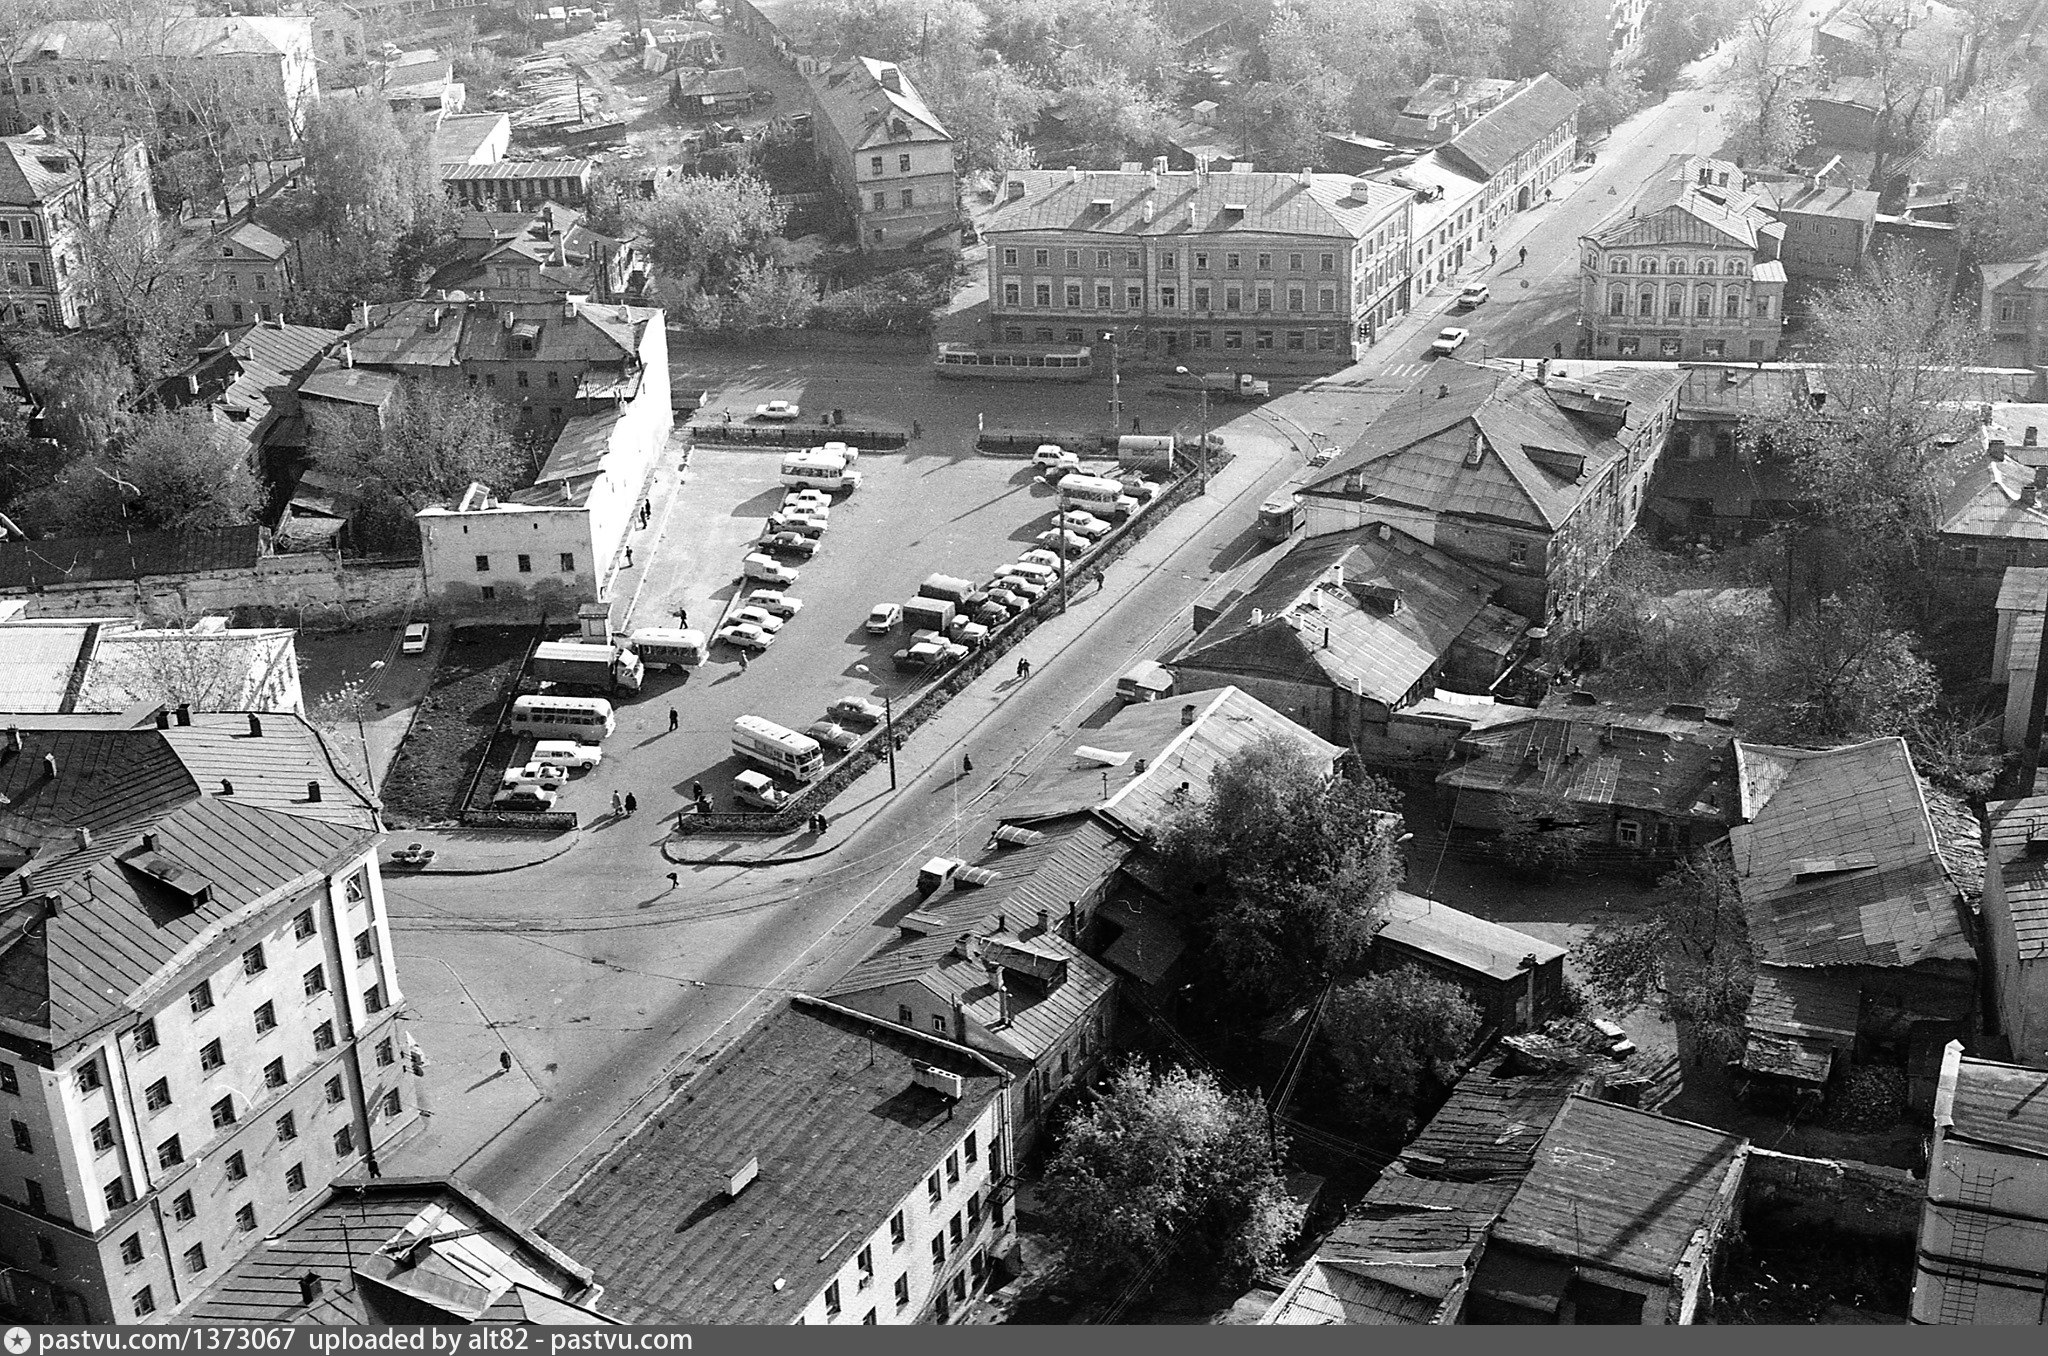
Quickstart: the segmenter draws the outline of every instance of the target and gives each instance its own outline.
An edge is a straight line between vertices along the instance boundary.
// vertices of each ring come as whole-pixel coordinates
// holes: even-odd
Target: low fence
[[[402,623],[425,592],[418,559],[346,559],[327,551],[260,556],[250,565],[74,583],[54,583],[0,593],[26,601],[25,616],[33,618],[101,617],[109,616],[172,617],[234,612],[245,624],[283,624],[310,630],[335,630],[353,626]]]
[[[1110,432],[1047,428],[1041,429],[997,428],[983,430],[976,439],[976,450],[983,455],[1029,457],[1040,445],[1053,444],[1077,453],[1112,454],[1116,451],[1116,433]]]
[[[771,424],[729,423],[713,419],[693,419],[685,429],[694,444],[750,446],[796,449],[808,449],[829,441],[843,442],[862,450],[894,450],[906,446],[909,440],[909,430],[901,428],[839,424]]]
[[[677,828],[683,834],[709,832],[778,834],[792,831],[821,811],[838,793],[888,757],[888,726],[878,726],[822,778],[806,787],[782,810],[766,813],[680,813]],[[906,738],[1045,621],[1058,613],[1060,593],[1056,588],[992,632],[987,643],[930,687],[893,708],[893,730],[898,739]],[[1163,489],[1153,503],[1114,530],[1069,570],[1069,596],[1078,592],[1172,512],[1196,494],[1199,478],[1191,469]],[[1228,455],[1212,457],[1211,477],[1228,464]]]
[[[458,802],[458,820],[464,827],[516,828],[543,830],[574,829],[577,822],[574,812],[475,809],[474,804],[480,782],[487,770],[498,764],[496,754],[509,734],[504,727],[536,649],[546,636],[549,624],[544,617],[532,627],[532,634],[518,663],[512,667],[501,690],[493,730]]]
[[[572,811],[497,811],[465,811],[460,820],[463,827],[509,829],[531,832],[549,832],[572,831],[579,827],[578,815]]]

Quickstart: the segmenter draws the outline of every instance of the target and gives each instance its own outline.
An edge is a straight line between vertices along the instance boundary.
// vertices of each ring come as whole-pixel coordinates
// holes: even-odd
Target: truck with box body
[[[971,581],[936,573],[931,575],[919,586],[918,597],[943,600],[956,605],[963,603],[976,587]]]
[[[535,648],[530,672],[537,680],[555,685],[558,690],[580,689],[607,695],[640,690],[644,677],[644,665],[630,645],[571,641],[542,642]]]
[[[957,605],[952,601],[924,596],[919,596],[905,601],[903,608],[903,620],[908,630],[932,630],[945,633],[950,630],[957,614]]]

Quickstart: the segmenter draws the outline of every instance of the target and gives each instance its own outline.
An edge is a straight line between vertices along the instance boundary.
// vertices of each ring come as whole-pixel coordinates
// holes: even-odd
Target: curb
[[[673,865],[734,867],[743,868],[765,867],[798,863],[822,857],[837,849],[844,841],[806,852],[751,859],[709,858],[704,859],[681,857],[672,854],[670,845],[686,840],[682,837],[673,836],[661,845],[660,852],[664,859]]]
[[[387,874],[402,872],[401,878],[425,876],[479,876],[509,873],[554,860],[570,851],[580,840],[580,831],[566,835],[568,841],[558,848],[540,856],[499,865],[468,867],[434,865],[424,868],[406,868],[402,864],[387,864]]]

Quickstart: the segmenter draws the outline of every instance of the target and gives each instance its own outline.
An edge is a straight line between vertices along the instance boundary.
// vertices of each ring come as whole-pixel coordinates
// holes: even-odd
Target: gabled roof
[[[1760,238],[1783,230],[1752,194],[1725,187],[1707,187],[1676,179],[1653,180],[1636,199],[1594,228],[1585,238],[1604,248],[1632,248],[1678,244],[1756,250]]]
[[[591,1307],[602,1288],[587,1270],[455,1179],[386,1177],[330,1185],[323,1200],[298,1214],[189,1300],[179,1317],[199,1323],[304,1323],[366,1325],[472,1322],[579,1325],[612,1324]],[[301,1286],[309,1274],[320,1282],[310,1303]]]
[[[2038,612],[2048,605],[2048,567],[2033,567],[2011,566],[2004,570],[1995,606],[1998,611]]]
[[[821,112],[846,147],[856,152],[872,147],[949,141],[950,136],[899,64],[859,56],[806,78]]]
[[[74,189],[78,183],[79,159],[69,138],[62,143],[33,132],[0,138],[0,146],[7,152],[0,156],[0,206],[27,207],[48,204]],[[99,171],[127,145],[121,138],[90,136],[84,145],[94,171]]]
[[[212,531],[175,533],[162,532],[20,541],[0,541],[0,589],[12,592],[60,584],[132,579],[157,575],[183,574],[251,567],[262,553],[261,526],[252,524]]]
[[[470,114],[450,114],[440,119],[435,128],[434,139],[434,153],[438,165],[451,166],[467,164],[496,133],[501,122],[509,127],[509,114],[499,112]]]
[[[1318,1253],[1307,1262],[1259,1322],[1272,1325],[1410,1325],[1449,1322],[1443,1310],[1465,1283],[1469,1248],[1436,1253],[1393,1253],[1369,1250],[1354,1257],[1339,1258]]]
[[[1783,965],[1910,966],[1925,960],[1975,961],[1964,904],[1938,849],[1934,824],[1903,738],[1889,737],[1829,750],[1811,750],[1735,742],[1744,818],[1729,834],[1752,946],[1759,961]]]
[[[283,258],[291,247],[289,242],[257,223],[245,222],[225,232],[220,238],[231,242],[239,248],[263,259],[273,261]]]
[[[607,1309],[628,1323],[789,1323],[943,1157],[1003,1089],[1004,1077],[981,1058],[891,1023],[855,1017],[800,997],[754,1027],[681,1088],[541,1223],[539,1231],[605,1278]],[[912,1077],[919,1063],[960,1075],[965,1093],[957,1104]],[[758,1159],[759,1174],[735,1199],[726,1195],[730,1175],[750,1159]]]
[[[1752,183],[1748,190],[1763,204],[1782,214],[1790,213],[1816,216],[1859,223],[1866,236],[1874,226],[1878,210],[1879,196],[1876,192],[1813,182],[1803,179],[1785,183]]]
[[[1491,179],[1510,166],[1515,158],[1575,118],[1581,100],[1578,95],[1546,72],[1500,103],[1450,141],[1445,149],[1454,157],[1467,163],[1481,178]]]
[[[1008,173],[1004,184],[1021,184],[1024,195],[1011,199],[1006,188],[989,212],[985,234],[1037,231],[1117,237],[1229,234],[1293,235],[1316,239],[1358,240],[1373,233],[1410,200],[1406,190],[1348,175],[1312,174],[1305,185],[1298,174],[1169,172],[1156,176],[1136,172],[1019,170]]]
[[[203,403],[216,414],[216,430],[224,435],[231,431],[252,449],[260,447],[278,421],[298,411],[297,388],[333,344],[341,338],[341,331],[267,321],[221,332],[187,364],[158,383],[158,397],[176,408]]]
[[[678,73],[676,80],[676,94],[681,97],[716,96],[746,96],[752,87],[748,72],[743,68],[712,70],[686,68]]]
[[[1717,721],[1659,715],[1574,717],[1567,707],[1476,730],[1458,741],[1458,752],[1467,758],[1438,775],[1437,785],[1454,789],[1561,799],[1574,805],[1651,811],[1664,816],[1707,824],[1732,822],[1736,807],[1729,746],[1733,730]]]
[[[1765,964],[1758,967],[1751,1000],[1745,1016],[1746,1035],[1742,1064],[1746,1069],[1822,1085],[1828,1081],[1836,1054],[1846,1055],[1853,1046],[1860,1017],[1860,988],[1833,982],[1824,972]]]
[[[1387,905],[1388,918],[1376,938],[1445,960],[1463,969],[1499,981],[1511,980],[1527,968],[1525,960],[1540,966],[1564,957],[1565,949],[1495,922],[1398,890]]]
[[[1938,531],[1946,534],[2013,540],[2048,540],[2048,503],[2043,503],[2036,490],[2036,469],[2009,456],[1999,461],[1983,460],[1971,465],[1958,477],[1943,501]]]
[[[1508,1072],[1498,1059],[1471,1069],[1458,1080],[1449,1098],[1398,1158],[1403,1171],[1414,1177],[1456,1182],[1517,1183],[1530,1170],[1539,1144],[1582,1075],[1575,1069],[1525,1074]],[[1367,1202],[1394,1203],[1375,1190]],[[1412,1204],[1408,1193],[1399,1198]],[[1505,1194],[1494,1205],[1505,1204]]]
[[[1657,1283],[1667,1283],[1698,1232],[1728,1210],[1718,1199],[1739,1177],[1748,1142],[1735,1134],[1573,1094],[1538,1146],[1532,1167],[1493,1229],[1493,1240],[1580,1264],[1591,1263]]]
[[[1513,80],[1464,76],[1433,72],[1405,101],[1401,110],[1403,116],[1418,119],[1440,116],[1472,105],[1496,103],[1509,95],[1517,84]]]
[[[2039,252],[2016,261],[1980,265],[1982,288],[1986,295],[2009,289],[2019,291],[2048,290],[2048,247]]]
[[[1302,540],[1283,553],[1236,602],[1168,661],[1169,666],[1240,675],[1248,679],[1281,677],[1328,684],[1391,706],[1401,704],[1416,684],[1440,664],[1460,635],[1478,618],[1499,587],[1497,579],[1448,556],[1396,527],[1374,525]]]
[[[583,301],[487,301],[426,298],[369,308],[369,324],[351,333],[349,339],[357,366],[409,369],[451,367],[470,361],[528,361],[536,363],[614,363],[637,358],[645,327],[663,323],[660,309]],[[515,346],[529,336],[533,342],[531,353]]]
[[[2032,962],[2048,957],[2048,795],[2039,795],[1987,804],[1993,869],[1999,873],[2004,898],[2011,916],[2018,959]]]
[[[1607,464],[1627,450],[1615,433],[1632,438],[1675,398],[1685,381],[1679,370],[1610,369],[1583,380],[1536,377],[1450,359],[1435,363],[1420,385],[1377,417],[1356,443],[1300,491],[1305,495],[1382,500],[1430,512],[1556,530],[1592,492]]]
[[[185,16],[175,16],[149,35],[150,54],[174,58],[302,55],[310,58],[313,46],[313,22],[310,18],[281,16]],[[41,60],[48,50],[64,61],[105,61],[138,62],[148,58],[132,36],[111,22],[92,19],[68,19],[48,23],[28,33],[15,45],[8,60],[18,66]]]
[[[569,178],[587,180],[593,169],[593,161],[577,158],[549,160],[501,160],[487,164],[443,165],[440,176],[444,183],[458,182]]]
[[[7,869],[0,891],[11,907],[0,915],[0,1024],[60,1047],[120,1017],[135,997],[220,935],[230,917],[366,852],[381,835],[373,800],[354,784],[310,725],[289,713],[265,713],[260,736],[251,734],[248,716],[193,714],[190,726],[133,725],[121,719],[13,715],[24,747],[0,761],[0,867]],[[167,891],[150,857],[181,865],[209,887],[203,894]]]

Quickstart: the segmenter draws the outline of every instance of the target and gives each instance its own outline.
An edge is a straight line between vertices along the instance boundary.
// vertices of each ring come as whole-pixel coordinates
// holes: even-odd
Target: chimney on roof
[[[75,831],[76,844],[79,850],[83,850],[91,848],[93,844],[93,835],[91,829],[85,826],[79,826]]]
[[[1078,184],[1081,178],[1079,168],[1073,165],[1067,166],[1068,182],[1071,184]]]
[[[1184,727],[1192,726],[1195,722],[1196,706],[1192,703],[1187,703],[1182,706],[1180,723]]]
[[[221,781],[221,789],[220,794],[225,795],[230,795],[234,794],[234,786],[231,780],[224,778]]]
[[[901,93],[901,80],[898,68],[892,64],[881,66],[878,76],[878,80],[882,88],[895,93]]]
[[[1312,184],[1313,166],[1304,166],[1299,172],[1297,179],[1298,186],[1306,188]]]
[[[56,780],[58,773],[57,764],[53,753],[46,753],[43,757],[44,775],[47,780]]]
[[[141,848],[144,852],[153,853],[158,852],[159,835],[152,829],[141,834],[140,843]]]
[[[159,707],[154,714],[155,727],[161,730],[170,728],[170,712],[165,708]]]
[[[1007,926],[1007,920],[1006,915],[1002,913],[998,913],[995,917],[994,933],[999,934],[1006,932]]]
[[[1449,392],[1447,384],[1440,383],[1437,395],[1438,399],[1448,398]]]
[[[444,316],[444,309],[438,306],[431,309],[426,322],[426,328],[430,331],[437,331],[441,328]]]
[[[1155,207],[1153,202],[1148,200],[1142,204],[1142,222],[1148,226],[1154,222],[1155,214]]]
[[[200,392],[200,384],[197,372],[193,372],[186,375],[186,386],[188,398],[196,398]]]
[[[1038,933],[1043,934],[1050,930],[1050,910],[1045,907],[1040,907],[1037,912]]]
[[[256,713],[248,713],[249,737],[260,738],[263,734],[261,720]]]
[[[588,299],[587,295],[570,293],[564,296],[563,319],[572,320],[576,318],[579,309]]]
[[[1990,461],[1994,462],[2002,462],[2006,456],[2006,445],[2003,439],[1994,438],[1987,441],[1987,454]]]
[[[1005,192],[1006,200],[1014,201],[1022,199],[1025,195],[1026,186],[1022,178],[1012,178],[1006,181]]]
[[[189,703],[180,703],[176,709],[176,725],[186,727],[191,725],[191,708]]]
[[[354,365],[352,345],[349,341],[344,341],[341,346],[340,353],[340,362],[344,369],[352,369]]]
[[[311,1305],[321,1297],[324,1289],[324,1280],[316,1271],[309,1271],[297,1279],[302,1304]]]
[[[310,803],[319,803],[323,800],[321,786],[318,780],[309,780],[307,784],[307,798]]]
[[[1154,176],[1161,176],[1167,173],[1169,164],[1167,156],[1162,155],[1154,157],[1152,164],[1152,172]]]

